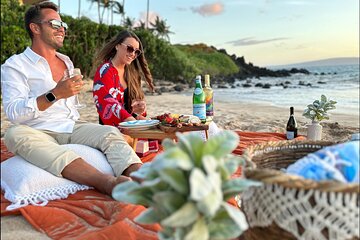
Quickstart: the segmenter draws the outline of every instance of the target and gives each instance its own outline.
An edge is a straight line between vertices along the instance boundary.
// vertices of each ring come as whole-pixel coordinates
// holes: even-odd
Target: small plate
[[[155,126],[159,124],[159,120],[135,120],[137,121],[132,121],[124,122],[120,123],[119,126],[120,128],[135,129],[146,129],[150,127]]]

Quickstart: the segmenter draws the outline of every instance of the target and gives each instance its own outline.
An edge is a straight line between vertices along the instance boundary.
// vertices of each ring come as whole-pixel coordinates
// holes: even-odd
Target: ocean
[[[236,88],[228,88],[226,89],[214,88],[214,101],[227,102],[256,102],[264,104],[270,104],[274,106],[288,108],[292,106],[297,110],[304,110],[307,105],[320,98],[322,94],[331,99],[337,102],[336,108],[328,113],[334,113],[355,115],[359,116],[359,110],[360,106],[359,101],[359,65],[345,65],[343,66],[304,67],[312,73],[308,75],[302,74],[294,74],[289,77],[274,78],[270,77],[262,77],[259,79],[254,78],[243,81],[236,80],[235,84]],[[255,87],[255,83],[268,83],[272,85],[270,89]],[[283,83],[286,81],[290,82],[287,89],[282,86],[274,86],[277,84]],[[246,88],[241,85],[249,81],[252,87]],[[306,85],[299,85],[300,82]],[[312,86],[304,86],[310,84]]]

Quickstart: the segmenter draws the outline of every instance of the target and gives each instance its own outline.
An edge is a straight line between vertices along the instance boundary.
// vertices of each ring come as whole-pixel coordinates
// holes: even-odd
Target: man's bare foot
[[[130,174],[133,172],[138,170],[142,165],[141,163],[138,163],[130,165],[127,169],[124,170],[123,175],[130,177]],[[135,177],[131,177],[131,179],[139,183],[141,183],[143,180],[139,178]]]
[[[131,173],[138,170],[142,165],[142,163],[134,163],[136,164],[132,164],[127,168],[123,171],[122,175],[128,176],[129,177]]]
[[[106,185],[104,189],[105,189],[105,194],[112,196],[112,191],[115,186],[121,183],[129,181],[131,181],[133,180],[129,177],[125,176],[121,176],[115,177],[111,176],[110,178],[109,176],[109,180]]]

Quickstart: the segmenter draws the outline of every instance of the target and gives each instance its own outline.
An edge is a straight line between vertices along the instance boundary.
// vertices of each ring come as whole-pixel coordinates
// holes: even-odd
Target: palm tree
[[[140,21],[140,25],[134,28],[137,29],[143,29],[141,30],[146,29],[146,23],[142,21]],[[150,31],[152,30],[150,29],[149,29]]]
[[[95,1],[96,2],[98,7],[98,13],[99,23],[101,23],[102,19],[101,21],[100,12],[100,1],[102,0],[87,0],[91,2],[90,9]]]
[[[112,1],[112,5],[111,10],[112,8],[112,15],[113,13],[120,14],[122,17],[121,22],[124,22],[125,17],[124,6],[124,0],[122,4],[117,1]],[[113,24],[113,16],[111,16],[111,24]]]
[[[149,25],[149,0],[147,0],[147,7],[146,22],[146,29],[148,29]]]
[[[155,20],[155,23],[151,23],[151,25],[153,28],[155,34],[160,38],[166,39],[166,40],[170,41],[169,34],[174,32],[169,31],[170,27],[166,25],[166,21],[164,20],[160,20],[159,16],[157,16]]]
[[[135,20],[128,17],[127,17],[124,22],[124,27],[130,30],[133,30],[133,28]]]
[[[78,18],[80,18],[81,6],[81,0],[78,0]]]

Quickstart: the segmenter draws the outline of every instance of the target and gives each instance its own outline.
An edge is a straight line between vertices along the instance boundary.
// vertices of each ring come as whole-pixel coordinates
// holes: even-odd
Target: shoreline
[[[289,111],[287,107],[275,106],[270,103],[263,103],[248,101],[230,102],[215,99],[214,104],[214,121],[221,129],[261,132],[272,132],[285,133],[286,124],[289,117]],[[168,92],[157,95],[146,95],[147,111],[149,117],[154,117],[168,112],[182,114],[192,114],[192,90],[187,89],[181,92]],[[359,116],[350,114],[330,113],[330,120],[321,121],[323,128],[323,136],[322,140],[336,142],[349,140],[352,133],[359,132]],[[98,115],[95,106],[93,102],[91,88],[92,84],[92,80],[85,80],[86,84],[84,89],[79,96],[80,102],[87,106],[79,110],[81,117],[80,119],[89,122],[98,123]],[[295,116],[299,128],[298,132],[302,135],[306,135],[306,126],[311,121],[302,116],[302,111],[295,107]],[[10,124],[5,115],[1,105],[1,138]]]

